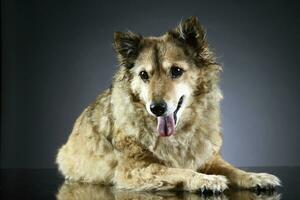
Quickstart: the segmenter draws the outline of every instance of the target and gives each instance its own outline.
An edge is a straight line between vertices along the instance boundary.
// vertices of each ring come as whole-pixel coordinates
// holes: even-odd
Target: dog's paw
[[[209,191],[215,194],[216,193],[220,193],[229,187],[227,185],[228,181],[225,176],[218,175],[214,175],[196,174],[198,175],[194,176],[189,185],[189,187],[188,189],[192,191],[198,191],[205,192]]]
[[[281,185],[281,181],[275,176],[270,174],[264,173],[247,173],[245,177],[241,181],[242,184],[241,184],[244,188],[253,189],[272,189],[276,187]]]

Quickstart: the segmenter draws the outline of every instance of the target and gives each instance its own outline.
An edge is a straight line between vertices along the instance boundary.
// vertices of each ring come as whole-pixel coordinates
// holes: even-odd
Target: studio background
[[[101,91],[110,86],[112,77],[118,66],[112,46],[113,32],[131,30],[147,36],[152,35],[157,36],[174,27],[183,19],[195,14],[207,31],[207,36],[211,46],[217,54],[219,62],[223,64],[221,87],[225,96],[222,102],[223,136],[224,140],[222,152],[225,159],[237,166],[291,166],[300,165],[299,153],[300,149],[299,140],[300,92],[299,65],[300,23],[299,6],[293,1],[252,1],[247,3],[238,1],[147,1],[115,1],[68,1],[46,0],[40,1],[4,0],[1,7],[1,47],[2,51],[1,84],[1,168],[55,168],[54,160],[58,148],[65,143],[71,131],[74,122],[81,112]]]

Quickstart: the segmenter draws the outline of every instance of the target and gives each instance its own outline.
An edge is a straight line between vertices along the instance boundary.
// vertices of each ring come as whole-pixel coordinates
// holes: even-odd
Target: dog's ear
[[[133,67],[134,61],[137,57],[140,49],[142,37],[141,35],[129,31],[127,32],[115,32],[114,35],[114,48],[118,55],[118,57],[120,64],[125,66],[125,67],[129,68]]]
[[[187,20],[181,22],[175,29],[169,32],[170,35],[191,47],[195,50],[197,51],[201,51],[201,50],[206,43],[205,34],[205,32],[199,22],[197,17],[193,16],[186,19]]]

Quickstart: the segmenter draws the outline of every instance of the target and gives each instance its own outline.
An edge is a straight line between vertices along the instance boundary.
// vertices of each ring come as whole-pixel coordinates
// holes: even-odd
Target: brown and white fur
[[[119,68],[115,75],[111,89],[106,90],[90,105],[85,109],[76,121],[72,132],[66,144],[60,148],[56,161],[62,174],[68,179],[81,182],[111,184],[120,189],[143,190],[160,190],[181,189],[189,191],[205,190],[222,191],[228,187],[251,188],[259,187],[263,188],[274,187],[280,185],[279,179],[272,175],[264,173],[253,173],[244,171],[234,167],[222,159],[220,152],[222,141],[220,122],[220,102],[222,95],[218,84],[221,67],[216,61],[208,46],[203,29],[195,16],[183,21],[179,26],[160,37],[144,37],[131,32],[117,32],[114,36],[114,45],[120,64]],[[167,121],[160,122],[150,109],[151,103],[164,100],[168,108],[161,118],[174,123],[167,126]],[[178,103],[181,97],[184,97],[181,105],[176,115],[177,120],[175,125],[173,114],[178,107]],[[182,70],[180,76],[174,78],[171,73],[174,68]],[[161,124],[168,133],[156,129]]]

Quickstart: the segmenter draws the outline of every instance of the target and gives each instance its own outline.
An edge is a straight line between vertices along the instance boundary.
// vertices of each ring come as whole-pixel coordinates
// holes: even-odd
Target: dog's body
[[[115,34],[115,47],[121,65],[114,78],[112,87],[104,92],[87,108],[83,112],[77,120],[68,141],[59,151],[57,161],[60,170],[68,179],[85,182],[113,184],[118,188],[140,190],[165,190],[179,188],[191,191],[206,189],[216,191],[223,191],[228,185],[242,188],[265,187],[273,187],[281,184],[275,176],[263,173],[259,174],[246,172],[233,167],[222,159],[219,152],[222,144],[220,124],[220,112],[219,105],[222,95],[218,85],[220,68],[208,47],[203,31],[196,18],[189,18],[178,27],[162,36],[144,38],[131,32]]]

